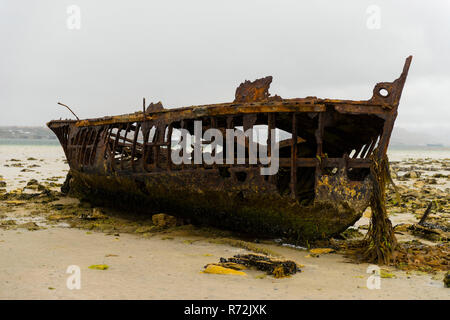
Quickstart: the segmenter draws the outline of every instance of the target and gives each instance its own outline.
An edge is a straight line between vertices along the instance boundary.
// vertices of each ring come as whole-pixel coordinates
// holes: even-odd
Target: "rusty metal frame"
[[[268,77],[251,82],[246,81],[237,88],[234,102],[169,109],[163,108],[161,103],[151,105],[145,110],[131,114],[83,120],[55,120],[48,123],[61,142],[72,170],[93,174],[150,175],[166,172],[204,172],[210,170],[217,172],[230,168],[235,179],[236,172],[246,172],[247,177],[253,177],[254,170],[262,165],[250,165],[247,160],[245,165],[231,164],[215,164],[211,166],[188,164],[174,165],[171,160],[172,136],[174,129],[186,129],[193,133],[193,120],[207,120],[208,124],[202,129],[216,128],[224,132],[235,127],[238,123],[242,123],[244,131],[257,125],[266,125],[269,133],[267,142],[268,156],[272,154],[270,129],[279,128],[291,134],[291,139],[285,148],[289,148],[289,157],[280,156],[279,166],[290,171],[288,188],[291,197],[294,201],[299,200],[298,195],[302,179],[298,180],[305,168],[315,168],[314,192],[316,201],[323,185],[324,176],[332,177],[329,168],[344,176],[353,187],[364,184],[364,175],[371,163],[370,158],[375,150],[376,158],[382,158],[386,154],[399,103],[412,58],[411,56],[406,59],[401,76],[393,82],[382,82],[375,85],[372,96],[369,100],[354,101],[350,100],[322,99],[314,97],[287,99],[270,95],[268,91],[272,78]],[[280,188],[280,176],[272,176],[258,180],[260,185],[270,189],[270,185]],[[354,137],[353,130],[361,133],[370,132],[360,137]],[[154,136],[149,142],[152,127],[156,128]],[[352,177],[351,172],[360,172],[358,177]],[[142,143],[137,141],[140,134],[144,137]],[[222,185],[220,181],[212,181],[211,184]],[[163,147],[167,147],[167,157],[163,152]],[[128,138],[129,133],[133,133],[133,138]],[[298,139],[306,142],[300,145]],[[383,90],[387,91],[387,95],[382,95]],[[307,140],[301,135],[308,135]],[[124,156],[128,151],[131,156]],[[349,157],[350,151],[355,152]],[[224,145],[223,153],[227,151]]]

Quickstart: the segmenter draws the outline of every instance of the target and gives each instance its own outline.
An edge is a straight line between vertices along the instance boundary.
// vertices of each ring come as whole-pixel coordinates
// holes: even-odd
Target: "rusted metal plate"
[[[240,84],[240,85],[236,90],[234,103],[244,103],[273,100],[274,101],[282,101],[281,97],[277,96],[271,97],[269,93],[269,88],[272,81],[272,76],[267,76],[267,77],[256,80],[252,82],[248,80]]]

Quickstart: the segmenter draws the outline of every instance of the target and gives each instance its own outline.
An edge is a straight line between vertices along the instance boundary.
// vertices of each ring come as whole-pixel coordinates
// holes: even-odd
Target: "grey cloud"
[[[167,108],[233,100],[235,87],[242,81],[268,75],[275,76],[271,92],[287,97],[315,96],[358,99],[368,99],[376,82],[394,80],[400,73],[405,57],[413,53],[414,58],[399,111],[398,125],[417,129],[436,128],[444,133],[450,120],[448,92],[450,82],[449,1],[318,1],[307,3],[296,1],[210,1],[75,1],[0,1],[0,33],[2,54],[0,80],[0,125],[42,125],[50,119],[70,117],[67,111],[56,105],[58,100],[73,106],[80,117],[91,117],[140,111],[142,96],[149,101],[162,101]],[[66,7],[73,4],[81,8],[81,30],[67,30],[66,25]],[[368,30],[366,8],[374,4],[381,8],[381,29]]]

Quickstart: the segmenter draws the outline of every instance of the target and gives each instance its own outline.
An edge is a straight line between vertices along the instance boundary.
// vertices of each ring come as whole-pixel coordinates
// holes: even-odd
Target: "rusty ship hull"
[[[164,109],[160,103],[145,106],[143,111],[124,115],[82,120],[55,120],[46,124],[59,138],[70,166],[70,192],[91,202],[150,214],[164,212],[188,219],[193,223],[202,224],[244,232],[264,237],[284,237],[300,240],[328,238],[343,231],[358,220],[369,204],[372,193],[370,174],[371,163],[385,157],[403,88],[412,57],[407,57],[401,76],[393,82],[382,82],[375,85],[371,99],[362,101],[323,99],[314,97],[287,99],[270,95],[268,91],[272,78],[268,77],[251,82],[247,81],[238,86],[234,102],[172,109]],[[184,163],[177,165],[172,161],[173,135],[176,130],[185,129],[194,135],[194,122],[202,120],[202,133],[213,127],[224,133],[228,129],[239,128],[244,131],[255,128],[267,130],[267,145],[269,156],[271,143],[270,129],[276,129],[289,136],[279,142],[279,171],[273,175],[261,175],[263,164],[250,164],[249,153],[237,164],[205,164]],[[248,137],[244,144],[248,149]]]

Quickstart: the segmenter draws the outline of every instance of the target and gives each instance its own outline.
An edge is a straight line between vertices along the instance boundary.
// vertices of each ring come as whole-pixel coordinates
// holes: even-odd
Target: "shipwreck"
[[[406,59],[401,77],[392,82],[376,83],[371,99],[362,101],[327,99],[313,97],[286,99],[268,94],[272,76],[253,81],[246,81],[237,88],[234,102],[177,108],[164,108],[161,103],[143,105],[143,110],[132,114],[81,120],[52,120],[47,125],[58,137],[69,165],[68,185],[72,194],[97,204],[117,207],[150,214],[164,212],[202,224],[244,232],[264,237],[284,237],[300,240],[328,238],[343,231],[357,221],[369,204],[372,191],[370,168],[372,162],[385,157],[404,85],[412,57]],[[172,159],[180,130],[188,131],[193,137],[213,128],[225,134],[230,128],[244,132],[256,129],[266,131],[265,139],[253,141],[246,135],[240,142],[245,151],[244,156],[238,159],[237,149],[216,141],[216,149],[201,148],[202,153],[225,153],[240,161],[216,163],[195,162],[176,164]],[[263,175],[261,169],[269,165],[251,161],[250,143],[266,150],[271,162],[277,161],[278,169],[275,174]],[[278,130],[276,159],[274,155],[272,130]],[[195,150],[182,151],[184,158],[193,160]],[[204,146],[212,144],[212,140],[196,139]],[[201,121],[200,129],[195,125]]]

